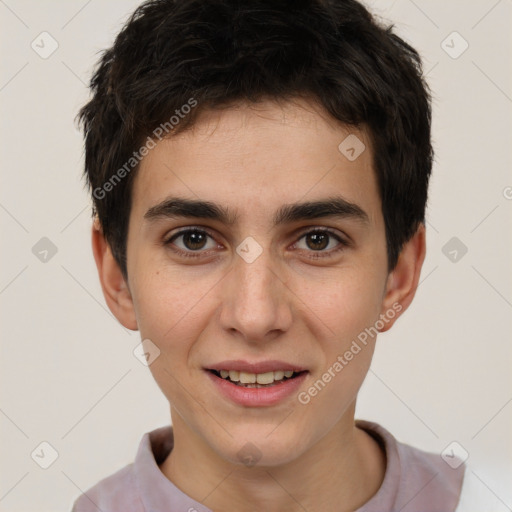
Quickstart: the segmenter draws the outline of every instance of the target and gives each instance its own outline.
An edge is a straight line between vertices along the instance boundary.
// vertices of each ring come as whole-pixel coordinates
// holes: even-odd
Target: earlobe
[[[397,263],[395,267],[388,277],[381,313],[385,315],[389,318],[386,314],[393,310],[393,316],[379,332],[384,332],[389,330],[396,320],[410,305],[414,297],[418,287],[419,279],[426,252],[426,245],[425,224],[420,224],[416,232],[410,240],[404,244]]]
[[[93,252],[102,289],[106,302],[110,310],[113,314],[123,326],[131,330],[136,330],[138,329],[133,302],[130,291],[120,268],[112,253],[109,245],[104,236],[98,219],[96,218],[93,224],[92,231],[92,244]]]

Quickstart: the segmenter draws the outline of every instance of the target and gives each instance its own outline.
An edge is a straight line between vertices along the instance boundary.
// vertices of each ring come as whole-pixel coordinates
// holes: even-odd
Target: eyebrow
[[[352,219],[365,224],[369,224],[369,216],[360,206],[338,196],[315,201],[299,203],[285,204],[278,209],[273,218],[274,226],[301,221],[327,217],[328,218]],[[235,225],[239,217],[234,212],[218,204],[209,201],[195,200],[171,197],[148,209],[144,216],[146,220],[150,221],[165,218],[191,218],[215,220],[229,226]]]

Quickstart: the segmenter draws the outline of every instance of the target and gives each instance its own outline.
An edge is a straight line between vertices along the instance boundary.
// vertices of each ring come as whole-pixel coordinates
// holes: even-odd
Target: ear
[[[110,310],[113,314],[123,326],[131,330],[136,330],[138,329],[133,302],[129,288],[119,266],[112,253],[109,245],[104,236],[98,219],[96,218],[93,224],[92,231],[92,247],[102,289],[106,302]]]
[[[426,243],[425,226],[422,222],[419,226],[416,232],[410,240],[404,244],[395,267],[388,277],[382,306],[381,315],[386,315],[387,321],[382,329],[378,329],[381,333],[390,329],[396,320],[410,305],[414,297],[418,287],[419,279],[426,252]],[[389,318],[389,311],[394,311],[393,318]]]

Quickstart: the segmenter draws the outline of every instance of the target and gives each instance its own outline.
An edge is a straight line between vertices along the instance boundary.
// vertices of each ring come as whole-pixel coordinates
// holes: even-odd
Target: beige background
[[[0,121],[1,161],[0,217],[2,252],[0,271],[1,345],[0,442],[2,468],[0,490],[0,511],[68,511],[79,493],[133,460],[141,435],[169,422],[168,406],[148,371],[131,353],[139,341],[138,333],[128,332],[115,321],[103,301],[90,248],[90,204],[82,182],[82,140],[72,121],[88,95],[86,87],[99,50],[109,45],[138,0],[55,1],[0,0],[0,30],[2,61],[0,76]],[[421,51],[434,95],[434,135],[436,158],[428,216],[428,253],[417,298],[403,319],[379,340],[373,367],[363,387],[358,406],[358,417],[380,422],[402,441],[440,453],[455,439],[469,454],[469,462],[486,490],[502,499],[503,511],[512,510],[512,339],[512,275],[511,74],[511,0],[481,0],[465,1],[387,0],[369,2],[376,13],[395,22],[399,33]],[[41,58],[30,46],[46,30],[60,45],[48,59]],[[43,263],[32,251],[43,236],[51,240],[58,252]],[[453,236],[468,248],[454,263],[453,247],[443,248]],[[37,465],[50,462],[51,449],[40,442],[47,441],[59,454],[48,470]],[[456,58],[466,40],[469,47]]]

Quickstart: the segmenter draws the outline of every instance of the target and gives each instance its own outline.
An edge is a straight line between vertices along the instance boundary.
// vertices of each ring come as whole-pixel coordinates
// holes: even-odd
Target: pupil
[[[313,247],[310,243],[307,244],[309,248],[314,249],[324,249],[328,244],[328,235],[321,233],[313,233],[309,235],[308,236],[307,240],[313,240]]]
[[[184,235],[183,239],[186,246],[190,249],[201,249],[204,245],[206,238],[203,233],[195,232],[191,232]]]

